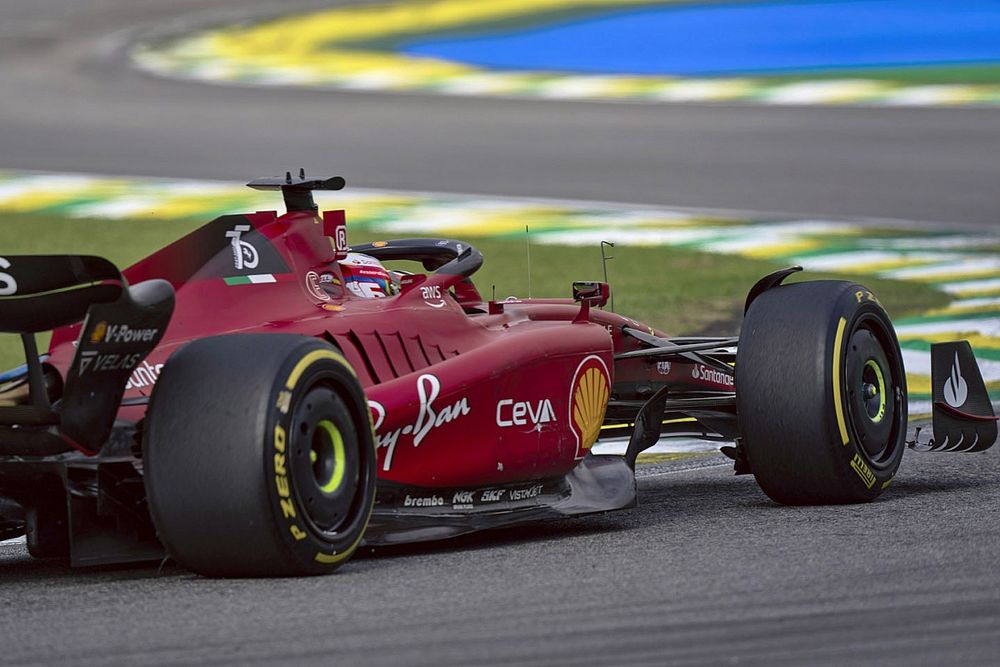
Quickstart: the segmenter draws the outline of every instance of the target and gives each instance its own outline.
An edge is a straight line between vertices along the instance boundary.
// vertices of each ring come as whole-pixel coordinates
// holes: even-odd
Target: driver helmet
[[[398,278],[393,272],[389,271],[374,257],[360,253],[350,252],[345,259],[339,261],[345,286],[354,295],[363,298],[381,298],[398,294],[400,290],[400,283]]]

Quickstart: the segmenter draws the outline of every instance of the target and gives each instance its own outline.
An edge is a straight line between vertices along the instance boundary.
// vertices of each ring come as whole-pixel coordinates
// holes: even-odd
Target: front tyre
[[[152,519],[165,548],[184,567],[207,576],[278,576],[331,573],[351,556],[363,536],[374,502],[376,472],[375,443],[365,396],[352,368],[335,349],[321,341],[296,335],[224,335],[195,341],[173,355],[164,368],[152,395],[143,444],[144,476]]]
[[[736,384],[739,430],[752,472],[764,492],[777,502],[799,505],[865,502],[874,499],[891,483],[904,453],[907,418],[906,382],[900,348],[889,317],[871,292],[860,285],[840,281],[813,281],[780,286],[765,291],[751,303],[743,323],[737,355]]]

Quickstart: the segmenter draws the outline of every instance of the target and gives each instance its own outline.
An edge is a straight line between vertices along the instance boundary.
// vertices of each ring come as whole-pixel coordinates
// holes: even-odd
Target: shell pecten
[[[609,396],[608,380],[601,368],[592,365],[580,375],[574,392],[573,407],[573,421],[580,439],[580,449],[590,449],[597,439],[603,422]]]

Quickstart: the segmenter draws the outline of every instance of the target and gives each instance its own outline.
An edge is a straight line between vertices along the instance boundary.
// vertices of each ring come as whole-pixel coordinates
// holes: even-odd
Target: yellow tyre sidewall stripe
[[[832,368],[832,373],[834,405],[838,428],[843,445],[847,445],[849,441],[849,436],[845,418],[842,400],[842,389],[841,378],[843,339],[847,322],[845,318],[840,317],[834,341]]]

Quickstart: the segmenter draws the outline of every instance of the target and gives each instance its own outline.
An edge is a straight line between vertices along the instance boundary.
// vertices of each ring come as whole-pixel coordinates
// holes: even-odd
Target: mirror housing
[[[590,281],[575,281],[572,286],[573,299],[578,302],[585,301],[593,306],[604,307],[609,301],[611,292],[609,284],[604,282]]]

